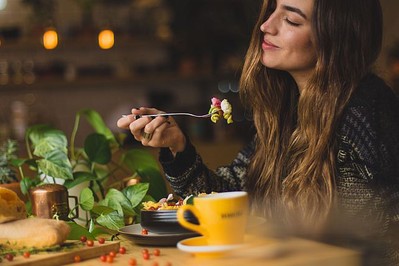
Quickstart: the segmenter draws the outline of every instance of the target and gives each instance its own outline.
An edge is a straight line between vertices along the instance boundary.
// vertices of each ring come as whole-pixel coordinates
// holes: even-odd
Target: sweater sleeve
[[[168,148],[161,148],[160,153],[159,160],[164,170],[166,177],[175,193],[183,197],[187,196],[191,194],[196,195],[200,193],[205,193],[240,190],[245,190],[245,176],[250,159],[249,159],[253,152],[254,147],[252,142],[239,152],[237,156],[230,165],[217,168],[215,172],[206,167],[203,162],[201,156],[197,153],[195,148],[188,139],[185,150],[176,154],[175,159]]]
[[[343,215],[347,233],[357,239],[364,239],[367,244],[364,248],[370,248],[379,253],[384,253],[381,257],[390,258],[399,264],[399,147],[398,100],[386,90],[372,84],[366,90],[359,92],[345,111],[339,133],[338,141],[337,174],[336,182],[340,214]],[[388,261],[383,265],[391,265]]]

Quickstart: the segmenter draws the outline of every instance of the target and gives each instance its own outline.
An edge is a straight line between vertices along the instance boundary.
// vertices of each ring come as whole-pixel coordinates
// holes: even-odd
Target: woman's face
[[[311,18],[314,0],[276,0],[276,8],[267,20],[261,25],[260,29],[264,35],[262,46],[262,64],[267,67],[275,69],[282,70],[289,72],[295,79],[300,76],[308,75],[314,69],[316,62],[316,58],[311,27]]]

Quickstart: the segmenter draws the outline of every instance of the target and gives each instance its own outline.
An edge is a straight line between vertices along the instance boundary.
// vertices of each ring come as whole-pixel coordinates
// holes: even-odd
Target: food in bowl
[[[177,209],[188,202],[192,196],[188,197],[185,199],[175,199],[171,193],[167,198],[164,198],[157,202],[149,201],[143,203],[143,208],[141,211],[141,226],[149,232],[160,234],[172,234],[191,233],[195,234],[194,232],[185,228],[181,226],[177,219]],[[188,212],[186,212],[186,219],[194,223],[198,224],[198,221],[195,216]]]

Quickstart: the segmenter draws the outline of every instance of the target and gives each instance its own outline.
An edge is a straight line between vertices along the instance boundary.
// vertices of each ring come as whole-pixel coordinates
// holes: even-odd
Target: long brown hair
[[[260,30],[260,26],[272,13],[276,7],[276,0],[264,0],[259,17],[254,29],[240,80],[240,95],[245,105],[251,108],[256,130],[256,150],[251,161],[246,185],[251,197],[253,205],[266,216],[274,217],[283,210],[295,217],[295,222],[299,225],[309,224],[309,220],[319,221],[322,226],[334,202],[335,178],[335,160],[337,151],[335,145],[335,132],[345,106],[362,77],[369,72],[380,51],[382,39],[382,14],[379,0],[314,0],[312,19],[312,26],[317,56],[317,60],[313,75],[309,79],[307,86],[299,95],[296,83],[287,72],[266,68],[261,62],[263,34]]]

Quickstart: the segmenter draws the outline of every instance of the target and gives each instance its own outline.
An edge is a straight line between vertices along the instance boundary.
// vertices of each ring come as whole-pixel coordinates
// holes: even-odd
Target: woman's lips
[[[279,47],[270,42],[266,40],[263,40],[262,45],[262,49],[265,50],[275,49],[279,48]]]

